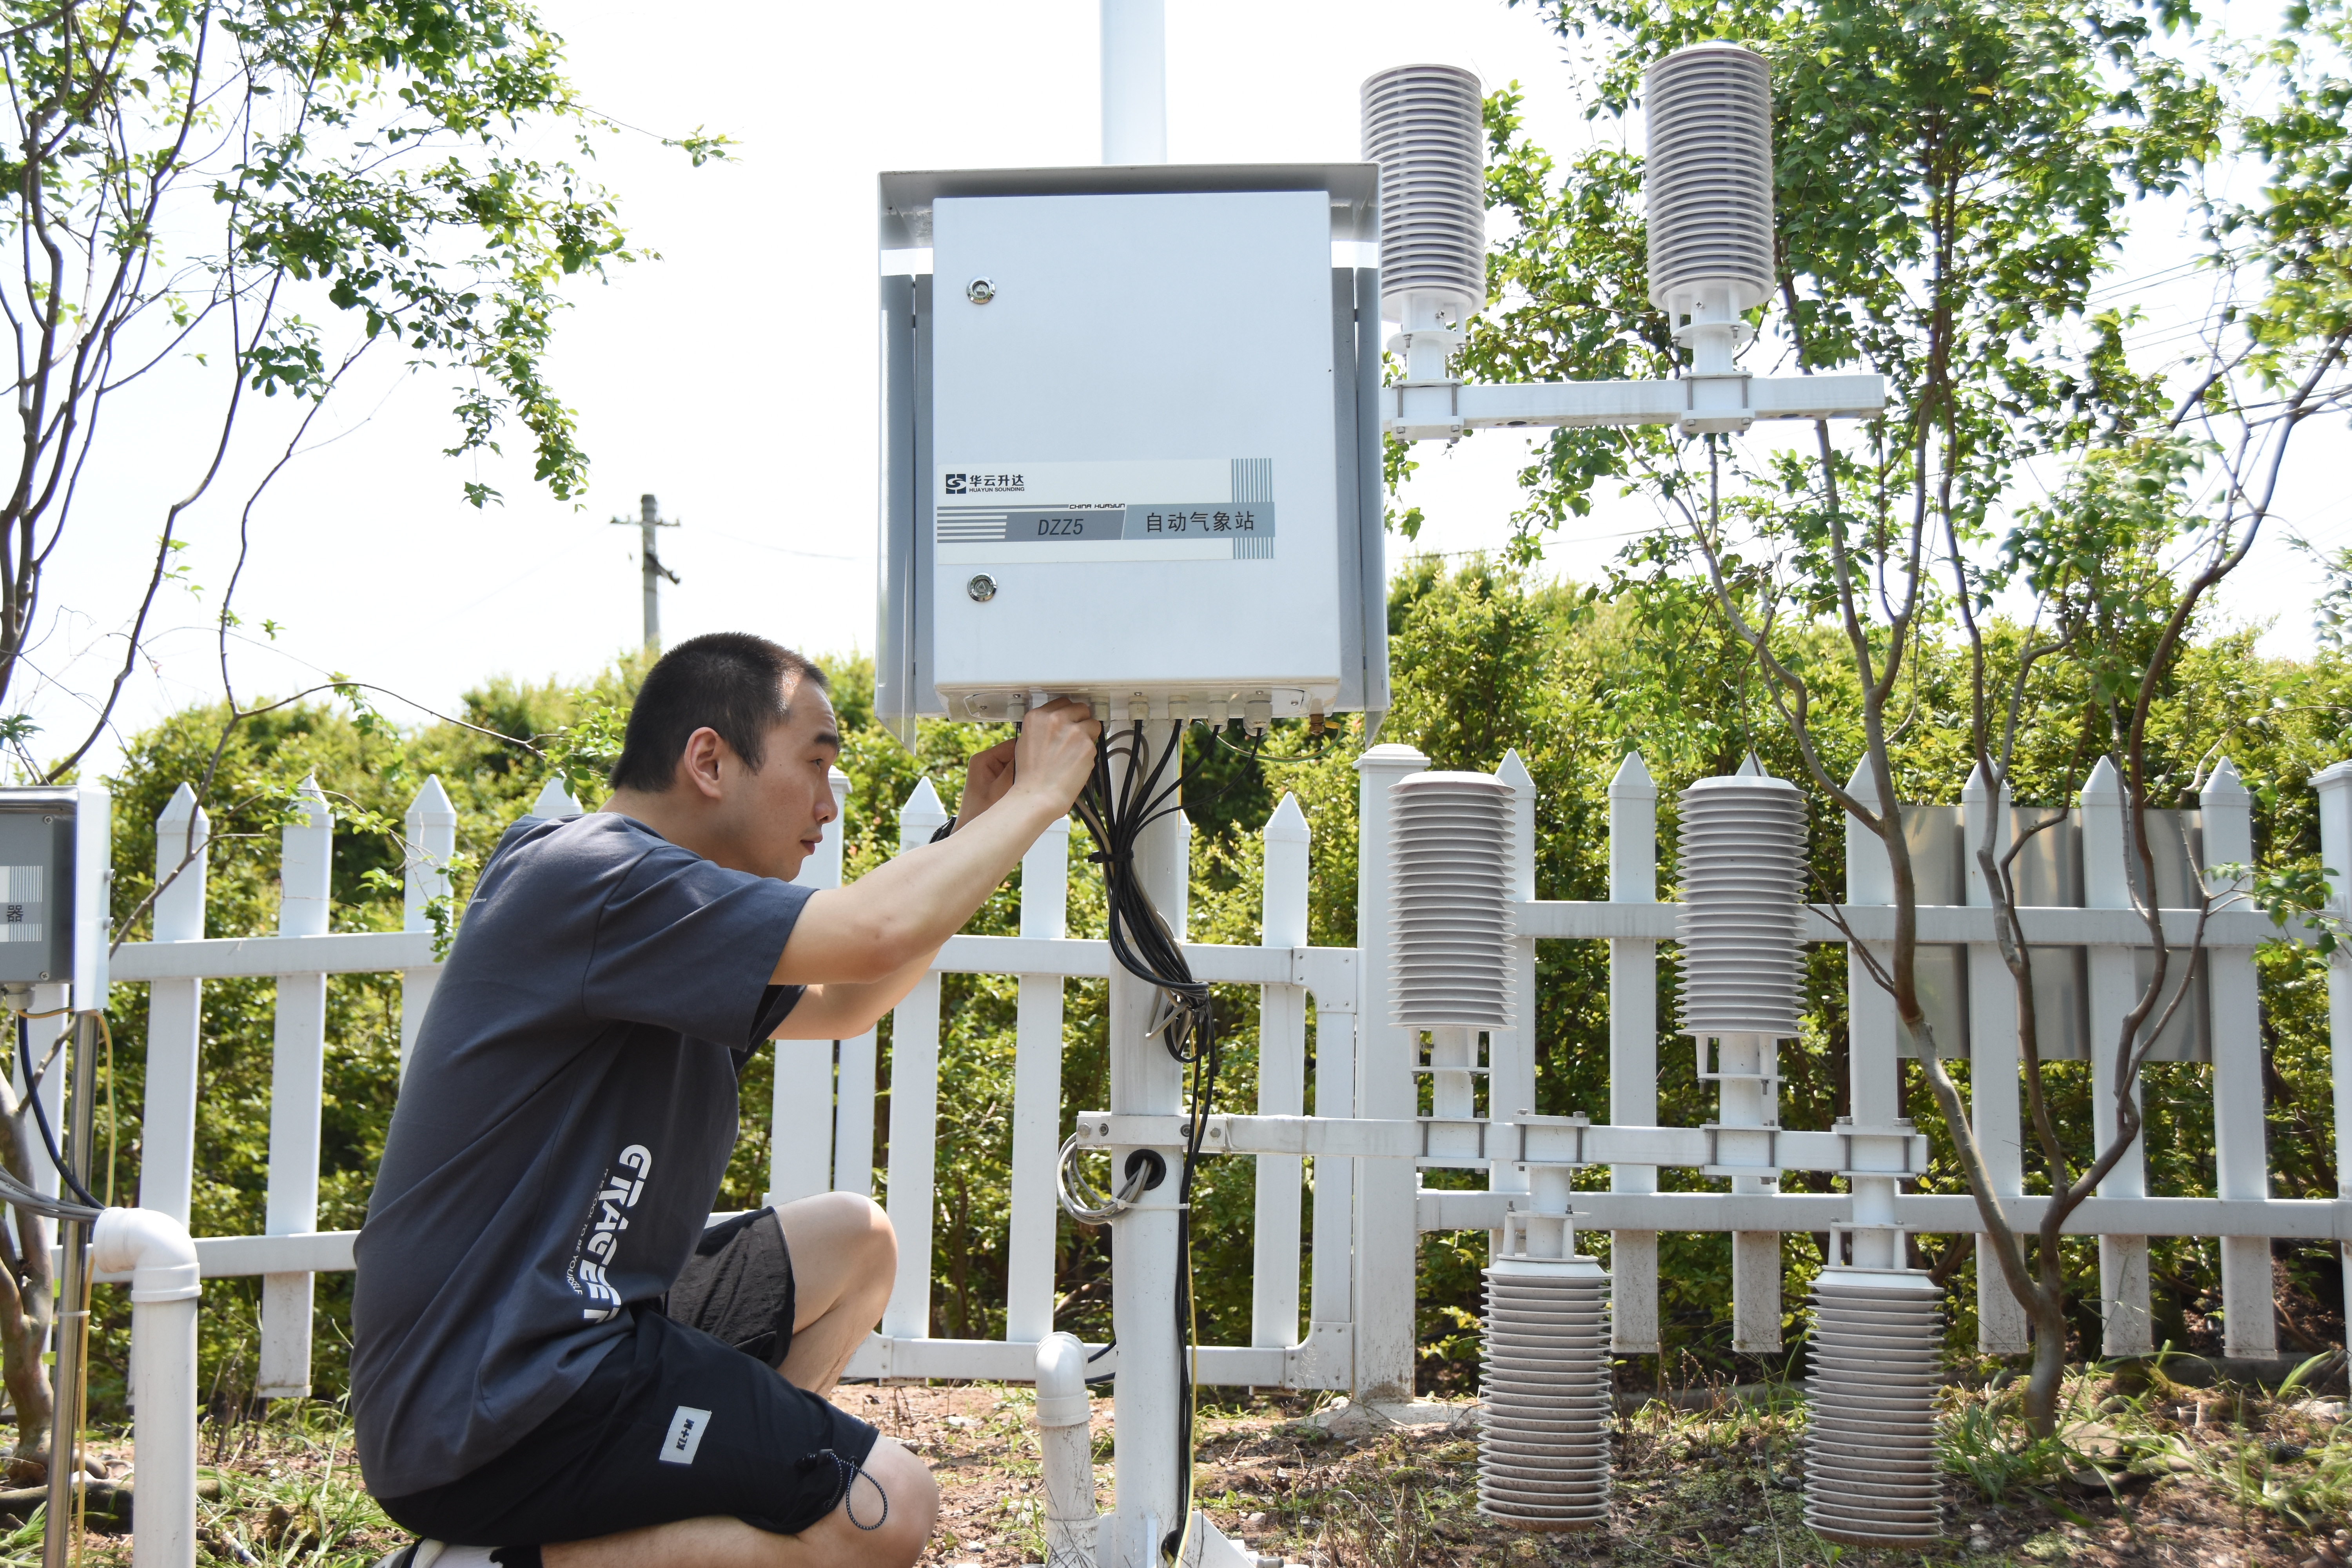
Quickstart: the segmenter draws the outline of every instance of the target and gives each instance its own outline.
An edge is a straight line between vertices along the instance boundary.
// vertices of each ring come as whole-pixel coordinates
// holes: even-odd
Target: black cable
[[[1161,1546],[1164,1554],[1180,1549],[1193,1497],[1190,1454],[1193,1418],[1194,1298],[1190,1263],[1192,1192],[1221,1061],[1211,988],[1192,976],[1180,942],[1152,903],[1133,862],[1143,829],[1181,809],[1181,789],[1206,767],[1210,748],[1190,770],[1179,763],[1175,779],[1161,786],[1171,756],[1180,756],[1185,733],[1183,721],[1171,722],[1169,741],[1147,771],[1141,766],[1146,742],[1142,720],[1118,733],[1106,727],[1098,743],[1094,775],[1076,808],[1097,845],[1091,860],[1104,868],[1108,944],[1121,967],[1160,992],[1165,1010],[1154,1028],[1173,1058],[1192,1068],[1191,1100],[1177,1195],[1176,1289],[1172,1294],[1178,1355],[1178,1445],[1185,1453],[1172,1531]],[[1264,731],[1253,737],[1247,756],[1255,763]],[[1114,783],[1113,760],[1127,763]]]
[[[78,1198],[93,1210],[102,1210],[103,1206],[75,1176],[60,1154],[39,1093],[39,1079],[33,1063],[29,1042],[29,1022],[20,1015],[17,1020],[18,1049],[26,1092],[48,1157],[64,1183]]]

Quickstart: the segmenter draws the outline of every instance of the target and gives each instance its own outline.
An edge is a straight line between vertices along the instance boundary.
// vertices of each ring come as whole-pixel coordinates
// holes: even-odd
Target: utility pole
[[[611,525],[638,527],[642,533],[643,647],[658,651],[661,645],[659,625],[658,582],[665,577],[675,585],[681,582],[677,574],[661,563],[656,547],[656,530],[681,526],[678,521],[659,519],[656,496],[642,494],[640,516],[634,519],[624,517],[611,519]]]

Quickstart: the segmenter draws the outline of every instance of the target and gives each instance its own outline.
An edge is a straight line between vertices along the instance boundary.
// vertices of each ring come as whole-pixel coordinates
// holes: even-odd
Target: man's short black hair
[[[784,686],[787,678],[799,678],[824,690],[828,685],[823,670],[798,653],[750,633],[712,633],[692,638],[666,652],[646,675],[626,723],[623,749],[610,773],[613,787],[658,795],[671,787],[686,740],[700,727],[712,729],[752,772],[762,766],[767,732],[785,718]]]

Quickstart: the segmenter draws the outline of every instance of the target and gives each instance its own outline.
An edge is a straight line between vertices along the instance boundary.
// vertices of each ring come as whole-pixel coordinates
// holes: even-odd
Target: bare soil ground
[[[2122,1409],[2086,1406],[2068,1458],[2054,1469],[1996,1459],[1989,1470],[2002,1503],[1960,1475],[1948,1480],[1945,1541],[1924,1552],[1837,1549],[1803,1526],[1801,1415],[1731,1403],[1687,1413],[1654,1404],[1622,1421],[1612,1519],[1606,1532],[1544,1536],[1499,1528],[1475,1514],[1476,1435],[1468,1422],[1394,1427],[1362,1413],[1337,1420],[1301,1396],[1269,1395],[1227,1403],[1202,1415],[1197,1486],[1200,1503],[1223,1530],[1260,1552],[1322,1568],[1516,1568],[1605,1563],[1678,1568],[1790,1568],[1798,1564],[1909,1565],[1929,1562],[2015,1565],[2347,1568],[2352,1525],[2352,1429],[2337,1435],[2342,1405],[2168,1390]],[[331,1408],[315,1405],[213,1433],[206,1453],[219,1496],[200,1505],[200,1562],[247,1568],[362,1568],[403,1541],[360,1488],[345,1426]],[[840,1402],[924,1456],[942,1485],[942,1512],[926,1564],[1008,1568],[1042,1560],[1042,1500],[1026,1388],[970,1384],[843,1389]],[[38,1563],[37,1522],[9,1531],[0,1518],[0,1565]],[[1101,1400],[1094,1426],[1099,1500],[1111,1505],[1109,1401]],[[128,1562],[127,1537],[93,1529],[82,1557],[93,1568]],[[96,1449],[119,1472],[131,1458],[127,1442],[100,1441]]]

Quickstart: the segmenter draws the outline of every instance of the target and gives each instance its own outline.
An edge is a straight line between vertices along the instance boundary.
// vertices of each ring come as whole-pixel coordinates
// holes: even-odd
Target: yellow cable
[[[103,1045],[108,1143],[108,1159],[104,1178],[105,1207],[113,1207],[113,1185],[117,1156],[117,1100],[110,1031],[103,1010],[92,1010]]]
[[[51,1450],[53,1465],[61,1458],[69,1466],[68,1481],[73,1496],[73,1524],[68,1542],[68,1563],[79,1568],[87,1530],[88,1486],[79,1475],[79,1437],[86,1417],[89,1335],[89,1331],[92,1278],[86,1258],[81,1272],[79,1305],[70,1330],[79,1342],[77,1383],[74,1392],[73,1429],[71,1439],[61,1442],[56,1417],[61,1413],[53,1412]],[[89,1237],[83,1238],[86,1252]]]
[[[1186,1503],[1176,1555],[1176,1568],[1183,1568],[1186,1550],[1190,1543],[1194,1521],[1199,1515],[1196,1495],[1197,1479],[1196,1449],[1197,1406],[1199,1399],[1197,1299],[1193,1286],[1193,1265],[1191,1247],[1192,1232],[1188,1222],[1185,1232],[1186,1244],[1184,1289],[1188,1312],[1189,1337],[1192,1342],[1188,1345],[1191,1395],[1188,1405],[1183,1461],[1187,1469]]]
[[[79,1343],[72,1415],[74,1430],[69,1440],[61,1443],[54,1412],[51,1447],[53,1464],[62,1458],[68,1466],[74,1500],[73,1527],[68,1544],[68,1563],[79,1566],[86,1535],[89,1489],[80,1474],[79,1442],[81,1428],[86,1423],[92,1271],[89,1256],[89,1235],[83,1237],[85,1257],[80,1274],[80,1298],[72,1330]],[[101,1038],[106,1076],[108,1159],[104,1181],[106,1198],[103,1206],[111,1207],[118,1131],[111,1036],[103,1009],[89,1009]]]

